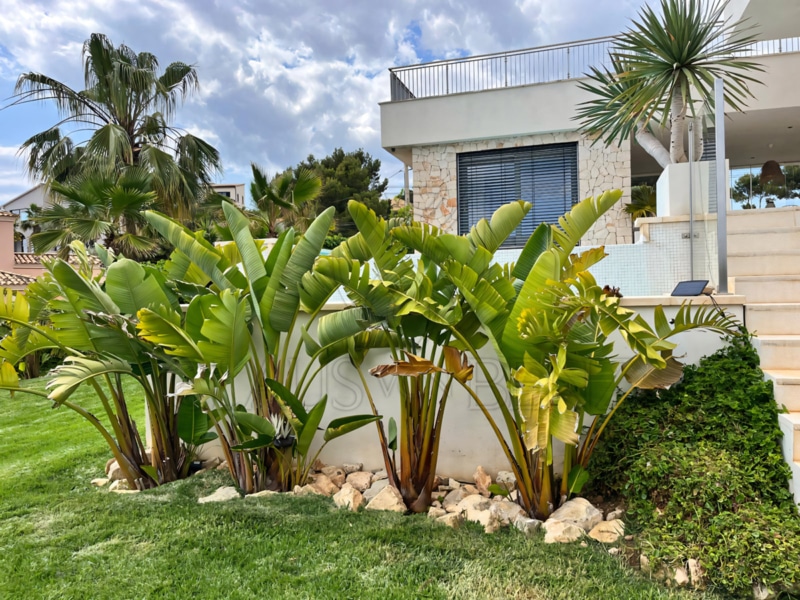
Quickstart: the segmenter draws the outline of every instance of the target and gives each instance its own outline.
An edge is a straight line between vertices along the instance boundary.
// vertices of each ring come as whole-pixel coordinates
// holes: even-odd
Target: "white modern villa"
[[[718,245],[714,156],[716,127],[713,118],[696,119],[693,127],[702,127],[705,151],[699,163],[672,165],[667,173],[633,141],[607,148],[581,133],[575,119],[577,106],[591,96],[578,85],[590,66],[606,65],[613,38],[600,38],[557,45],[390,68],[390,100],[381,104],[382,146],[413,172],[414,218],[455,233],[464,233],[480,218],[491,215],[500,204],[521,198],[535,203],[529,222],[516,241],[519,248],[538,222],[552,221],[580,199],[615,187],[624,190],[622,204],[629,203],[631,186],[646,183],[657,186],[658,216],[637,220],[638,233],[620,204],[582,241],[586,245],[605,245],[609,258],[592,270],[600,283],[620,287],[626,301],[637,307],[649,303],[643,298],[668,295],[678,282],[692,279],[709,280],[718,291],[720,304],[740,305],[747,327],[756,334],[763,370],[775,383],[776,400],[790,411],[780,416],[786,461],[792,466],[796,501],[800,502],[800,355],[800,206],[745,210],[728,198],[724,239]],[[769,160],[783,168],[800,163],[800,8],[798,0],[732,0],[726,8],[732,23],[743,17],[758,27],[758,40],[747,54],[764,67],[745,113],[727,110],[724,126],[727,181],[732,184],[745,174],[758,175]],[[513,240],[507,252],[511,261],[515,253]]]

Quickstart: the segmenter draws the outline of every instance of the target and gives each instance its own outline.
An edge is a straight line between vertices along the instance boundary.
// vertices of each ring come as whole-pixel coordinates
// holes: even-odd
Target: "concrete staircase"
[[[786,407],[789,412],[779,415],[779,422],[783,435],[783,454],[792,471],[792,484],[795,501],[800,503],[800,208],[788,208],[740,211],[728,214],[728,267],[732,291],[746,297],[746,327],[758,336],[754,341],[765,377],[773,381],[776,402]]]

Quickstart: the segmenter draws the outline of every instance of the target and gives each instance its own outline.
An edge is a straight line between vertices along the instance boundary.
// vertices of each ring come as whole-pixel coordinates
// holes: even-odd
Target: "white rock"
[[[760,583],[753,584],[753,596],[754,600],[771,600],[777,597],[776,592],[767,586]]]
[[[107,464],[106,471],[108,478],[112,481],[122,480],[125,479],[125,476],[117,461],[113,460],[111,463]]]
[[[502,525],[508,525],[515,522],[518,517],[527,517],[527,515],[522,507],[515,503],[505,500],[496,503],[492,503],[490,510],[495,514]]]
[[[356,489],[361,492],[363,492],[370,488],[372,481],[372,473],[365,471],[357,471],[351,473],[346,476],[346,482],[352,485]]]
[[[476,495],[480,493],[477,487],[471,484],[465,484],[461,486],[461,487],[467,495]]]
[[[399,512],[403,513],[407,510],[400,493],[397,489],[392,486],[387,485],[366,505],[366,510],[378,510]]]
[[[109,483],[110,479],[108,478],[96,478],[91,480],[91,485],[98,487],[103,487]]]
[[[318,489],[309,484],[302,486],[295,486],[293,490],[294,494],[299,496],[314,495],[325,495]]]
[[[109,491],[122,491],[131,489],[127,480],[128,479],[119,479],[112,481],[109,487]]]
[[[625,527],[623,521],[617,519],[610,521],[602,521],[592,528],[588,535],[597,541],[610,544],[615,543],[624,535],[624,529]]]
[[[363,471],[363,463],[346,463],[341,466],[347,475],[356,472]]]
[[[333,496],[334,503],[341,508],[348,508],[352,511],[357,511],[364,503],[364,498],[360,491],[350,484],[349,483],[345,483],[341,490]]]
[[[473,479],[480,494],[486,496],[490,496],[489,487],[492,483],[491,476],[486,472],[482,466],[478,466],[478,467],[473,475]]]
[[[674,579],[677,586],[682,587],[687,586],[689,582],[689,577],[686,569],[682,567],[678,567],[675,572]]]
[[[449,478],[447,484],[452,490],[458,489],[458,488],[462,487],[462,483],[452,478]]]
[[[514,527],[527,537],[532,537],[542,527],[542,521],[522,516],[519,516],[514,522]]]
[[[240,498],[240,494],[236,488],[231,486],[227,486],[219,488],[209,496],[199,498],[197,502],[201,504],[213,502],[221,502],[228,501]]]
[[[452,528],[456,528],[460,527],[464,520],[463,514],[457,513],[446,513],[446,514],[436,519],[436,521]]]
[[[642,554],[640,556],[640,568],[644,573],[649,574],[651,570],[651,564],[649,559],[646,555]]]
[[[617,547],[613,547],[608,549],[608,553],[615,556],[619,554],[620,553],[620,549]]]
[[[437,519],[448,514],[458,514],[456,513],[449,513],[441,508],[431,507],[428,512],[428,518],[433,519]]]
[[[374,482],[363,494],[365,501],[368,502],[378,495],[378,493],[389,485],[388,479],[383,479]]]
[[[384,468],[379,470],[375,471],[373,477],[373,482],[376,481],[381,480],[389,478],[387,472]]]
[[[140,490],[136,489],[135,490],[123,489],[117,489],[113,490],[110,490],[111,492],[119,494],[136,494],[140,493]]]
[[[450,491],[445,497],[442,503],[443,507],[448,512],[456,512],[458,504],[467,496],[463,489],[458,489]]]
[[[602,512],[585,499],[579,497],[568,501],[551,514],[551,518],[558,521],[569,522],[574,524],[588,532],[596,525],[603,520]]]
[[[263,490],[261,491],[252,493],[245,496],[245,499],[252,499],[266,497],[279,494],[279,492],[271,490]]]
[[[469,521],[482,522],[478,515],[481,513],[487,512],[491,506],[491,502],[486,498],[480,495],[470,495],[462,499],[456,506],[455,510],[449,512],[464,514]],[[488,517],[484,517],[485,521]]]
[[[228,463],[226,460],[222,460],[216,467],[216,470],[223,470],[228,469]]]
[[[542,525],[546,532],[544,543],[568,543],[576,541],[582,537],[585,533],[583,529],[571,522],[562,521],[555,519],[552,516]]]
[[[509,491],[516,489],[516,479],[513,473],[508,471],[499,471],[496,478],[496,483]]]
[[[322,473],[318,473],[313,476],[313,481],[310,481],[309,485],[318,491],[321,495],[332,496],[339,491],[339,487],[326,475]],[[342,470],[342,478],[345,476]]]
[[[606,516],[606,521],[612,521],[621,519],[624,514],[624,510],[620,509],[614,509],[616,510],[609,511]]]
[[[322,474],[326,475],[334,485],[340,488],[345,484],[346,478],[346,474],[344,470],[340,467],[333,466],[329,466],[322,469]]]
[[[705,578],[705,573],[698,560],[694,559],[689,559],[687,562],[687,566],[689,573],[692,585],[695,587],[699,587],[703,585]]]

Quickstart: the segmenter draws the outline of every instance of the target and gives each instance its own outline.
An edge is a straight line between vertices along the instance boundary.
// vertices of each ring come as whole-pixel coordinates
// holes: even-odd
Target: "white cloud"
[[[154,52],[163,66],[176,59],[197,65],[201,90],[178,111],[178,124],[218,146],[226,168],[226,179],[248,180],[250,160],[272,171],[297,163],[311,153],[323,157],[339,145],[348,150],[362,147],[384,162],[384,174],[396,172],[401,164],[381,149],[378,102],[389,99],[387,68],[459,55],[485,53],[604,35],[620,31],[642,0],[522,0],[488,3],[483,0],[399,0],[393,3],[364,0],[299,0],[291,3],[275,0],[193,0],[34,0],[4,0],[0,31],[0,99],[10,96],[18,72],[30,70],[44,72],[77,87],[82,84],[81,45],[91,32],[104,32],[117,44],[124,43],[136,50]],[[19,123],[13,109],[0,112],[0,148],[15,148],[25,138],[53,123],[51,113]],[[16,169],[21,187],[26,185],[19,161],[0,150],[0,169]],[[7,191],[0,183],[0,202]]]

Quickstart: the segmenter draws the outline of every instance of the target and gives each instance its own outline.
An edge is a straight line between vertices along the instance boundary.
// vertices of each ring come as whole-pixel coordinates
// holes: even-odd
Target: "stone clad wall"
[[[612,189],[622,189],[624,193],[622,201],[602,218],[582,242],[587,245],[613,245],[633,242],[630,217],[622,211],[622,205],[630,202],[630,176],[631,170],[629,141],[620,147],[614,146],[606,148],[601,144],[591,146],[591,140],[576,132],[561,132],[505,138],[414,147],[412,151],[412,165],[414,176],[414,217],[417,221],[430,223],[446,231],[457,233],[457,168],[456,157],[458,153],[507,148],[570,142],[578,142],[579,177],[579,195],[580,199]]]

